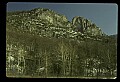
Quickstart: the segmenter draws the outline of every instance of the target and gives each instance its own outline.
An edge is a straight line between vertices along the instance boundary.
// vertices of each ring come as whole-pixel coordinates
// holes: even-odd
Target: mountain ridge
[[[32,34],[37,34],[41,36],[57,37],[58,39],[59,37],[66,38],[75,38],[73,39],[77,38],[77,39],[82,37],[80,36],[89,36],[87,37],[96,36],[100,36],[98,37],[106,36],[102,31],[102,30],[89,20],[83,17],[77,16],[73,17],[72,22],[69,21],[66,16],[58,13],[50,9],[44,8],[36,8],[31,10],[25,11],[9,12],[7,14],[7,22],[6,22],[7,24],[12,26],[13,29],[22,30],[23,30],[23,34],[24,32],[28,32]]]

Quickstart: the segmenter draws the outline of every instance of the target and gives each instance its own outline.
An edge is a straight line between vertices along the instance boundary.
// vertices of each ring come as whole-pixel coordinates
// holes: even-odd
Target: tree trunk
[[[24,63],[23,72],[25,75],[25,58],[23,56]]]
[[[62,59],[63,67],[63,73],[65,76],[65,58],[63,45],[64,45],[62,40],[62,43],[60,45],[60,51],[62,55]]]
[[[46,71],[45,69],[46,73],[46,78],[47,76],[47,68],[48,64],[47,57],[46,51],[45,49],[45,53],[46,59],[45,57],[46,65]]]

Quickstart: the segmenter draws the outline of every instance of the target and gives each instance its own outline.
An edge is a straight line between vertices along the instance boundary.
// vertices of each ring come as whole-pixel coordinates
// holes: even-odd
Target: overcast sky
[[[43,8],[48,8],[53,10],[61,14],[63,14],[67,17],[70,22],[74,16],[81,16],[90,20],[102,29],[103,32],[109,35],[116,34],[117,34],[118,26],[117,28],[118,18],[118,8],[117,4],[111,4],[113,3],[108,4],[102,3],[93,3],[95,4],[89,3],[75,3],[77,4],[73,3],[42,3],[38,2],[40,3],[34,2],[35,3],[31,2],[9,2],[7,5],[7,11],[16,11],[25,10],[29,10],[40,7]]]

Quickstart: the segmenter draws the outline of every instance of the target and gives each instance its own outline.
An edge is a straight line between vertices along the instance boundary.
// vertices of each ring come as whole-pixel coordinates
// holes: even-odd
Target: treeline
[[[73,40],[57,38],[52,38],[42,37],[26,34],[21,34],[9,32],[6,33],[7,39],[6,44],[10,46],[6,47],[6,66],[7,76],[22,76],[49,77],[88,77],[92,76],[97,77],[112,77],[116,76],[117,64],[117,54],[116,50],[117,50],[115,43],[116,42],[110,42],[112,43],[106,42],[103,41],[103,42],[91,40],[82,41],[81,40],[79,44],[77,41]]]

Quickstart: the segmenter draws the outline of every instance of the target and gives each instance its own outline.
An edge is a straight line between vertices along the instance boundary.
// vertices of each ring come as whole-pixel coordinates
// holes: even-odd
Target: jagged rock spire
[[[91,35],[102,35],[102,32],[100,28],[96,26],[97,25],[93,23],[89,20],[84,18],[85,17],[76,16],[72,19],[72,23],[75,27],[76,25],[76,29],[81,32],[83,33],[87,33]]]

